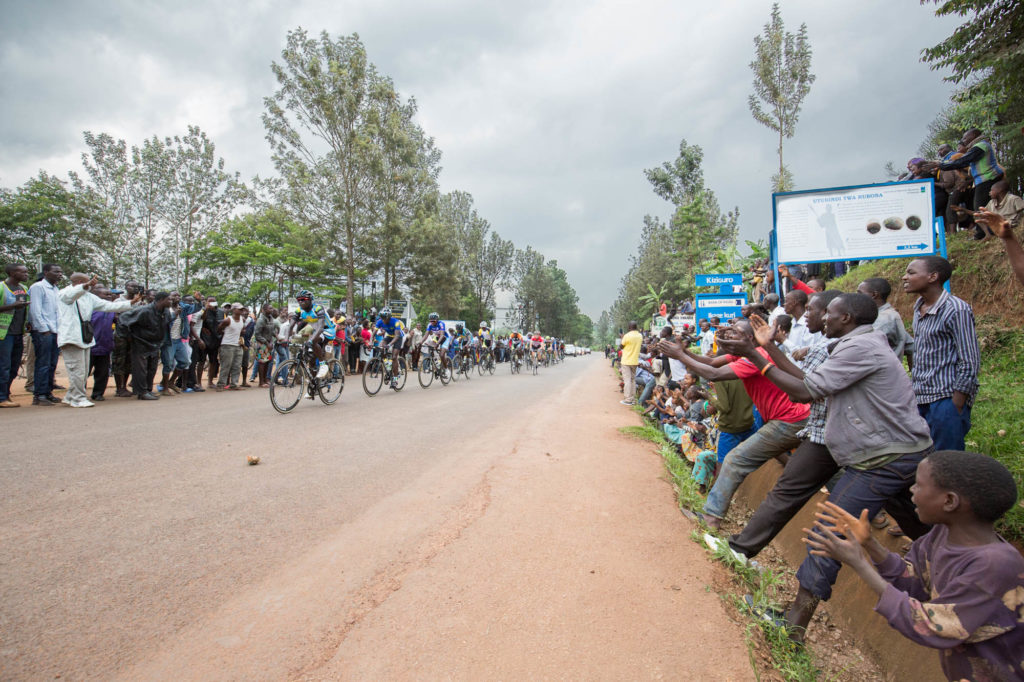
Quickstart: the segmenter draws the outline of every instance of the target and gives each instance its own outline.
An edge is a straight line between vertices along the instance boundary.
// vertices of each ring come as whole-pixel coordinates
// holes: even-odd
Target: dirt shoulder
[[[753,679],[741,626],[731,621],[711,586],[716,569],[698,546],[689,540],[690,525],[678,512],[659,457],[647,445],[618,434],[618,426],[639,423],[639,418],[618,403],[620,396],[608,387],[607,368],[598,359],[557,395],[537,406],[536,418],[520,425],[506,456],[501,457],[469,496],[478,500],[485,489],[487,502],[479,517],[430,560],[401,577],[401,586],[349,627],[328,660],[301,673],[305,679],[520,679],[549,678],[590,679]]]

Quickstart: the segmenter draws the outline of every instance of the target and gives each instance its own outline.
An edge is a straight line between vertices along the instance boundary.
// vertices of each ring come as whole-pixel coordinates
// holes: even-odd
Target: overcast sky
[[[79,167],[83,130],[106,132],[136,144],[149,135],[175,135],[196,123],[212,137],[230,169],[245,177],[274,174],[261,122],[262,98],[275,90],[269,62],[279,58],[287,30],[301,25],[312,33],[359,34],[376,66],[419,104],[421,124],[443,152],[442,190],[467,190],[493,227],[521,248],[529,244],[560,263],[579,294],[581,309],[594,318],[613,301],[646,212],[667,218],[670,207],[651,192],[642,170],[674,158],[682,138],[705,149],[705,178],[725,209],[739,205],[741,239],[766,239],[771,219],[769,180],[776,165],[774,133],[754,122],[746,106],[751,83],[752,40],[768,19],[771,2],[656,2],[421,0],[416,2],[217,0],[57,2],[0,0],[0,89],[4,98],[0,131],[0,186],[19,186],[40,169],[61,175]],[[920,50],[949,35],[957,21],[933,17],[933,7],[912,0],[786,1],[781,6],[789,31],[807,23],[817,79],[803,107],[795,139],[786,141],[786,159],[800,189],[884,181],[883,164],[891,159],[901,166],[915,154],[928,122],[947,101],[951,88],[919,61]]]

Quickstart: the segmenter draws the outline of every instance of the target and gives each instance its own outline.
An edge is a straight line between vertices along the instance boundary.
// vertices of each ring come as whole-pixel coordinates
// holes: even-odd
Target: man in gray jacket
[[[879,310],[871,298],[863,294],[842,294],[829,303],[824,328],[828,339],[838,339],[825,362],[801,379],[777,369],[756,351],[746,355],[764,375],[796,401],[808,402],[820,398],[829,398],[824,440],[836,463],[846,470],[830,494],[830,501],[857,517],[866,508],[871,519],[887,504],[912,509],[911,492],[918,464],[933,450],[928,424],[919,414],[912,385],[902,364],[891,350],[885,336],[872,328]],[[793,639],[801,642],[819,601],[829,599],[841,564],[830,558],[809,554],[796,573],[800,589],[785,617]],[[771,344],[771,328],[761,321],[752,323],[758,344]],[[901,518],[904,534],[917,539],[930,528]],[[719,342],[729,351],[729,340]]]

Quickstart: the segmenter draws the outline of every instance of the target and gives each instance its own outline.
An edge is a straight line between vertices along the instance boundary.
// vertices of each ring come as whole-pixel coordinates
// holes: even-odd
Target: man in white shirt
[[[777,316],[786,312],[784,307],[780,303],[780,298],[778,294],[770,293],[764,296],[762,303],[765,309],[769,314],[768,324],[770,325],[774,324]]]
[[[89,349],[95,345],[95,339],[89,338],[87,342],[83,337],[82,322],[90,322],[94,311],[111,312],[122,312],[131,308],[132,302],[127,300],[113,302],[102,299],[89,291],[98,281],[94,275],[91,279],[86,275],[81,273],[73,273],[70,279],[71,285],[60,290],[58,297],[59,324],[57,334],[57,342],[64,357],[64,361],[68,374],[69,388],[62,402],[76,408],[93,407],[94,403],[88,400],[85,390],[89,369]]]
[[[808,300],[807,294],[796,288],[788,293],[785,300],[785,312],[792,317],[791,329],[788,337],[793,349],[810,348],[820,341],[822,334],[810,332],[807,326],[806,315],[806,307]]]
[[[710,326],[709,322],[705,319],[701,319],[699,322],[700,336],[700,346],[701,354],[705,356],[709,356],[711,355],[714,342],[714,331]]]
[[[54,378],[59,353],[57,339],[59,322],[58,305],[58,283],[64,277],[61,266],[54,264],[44,264],[42,268],[42,279],[32,284],[29,290],[29,319],[35,356],[33,399],[33,405],[42,406],[62,402],[53,396]]]

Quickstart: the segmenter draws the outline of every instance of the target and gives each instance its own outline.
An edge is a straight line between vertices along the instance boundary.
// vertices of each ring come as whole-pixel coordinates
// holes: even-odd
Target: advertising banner
[[[779,263],[804,263],[930,255],[936,253],[934,230],[934,181],[930,179],[893,183],[877,184],[773,194],[776,249]]]

